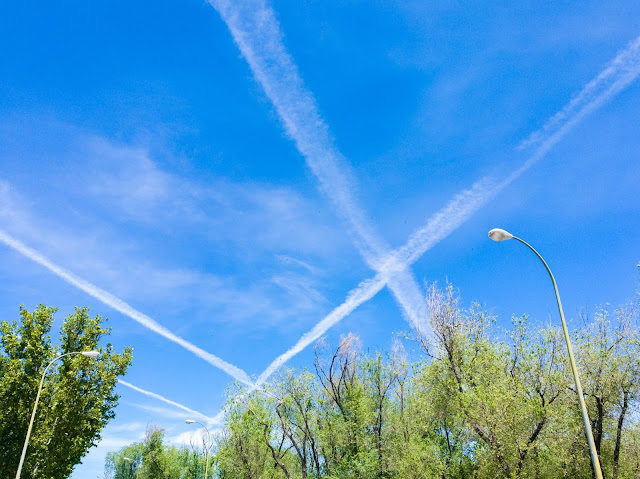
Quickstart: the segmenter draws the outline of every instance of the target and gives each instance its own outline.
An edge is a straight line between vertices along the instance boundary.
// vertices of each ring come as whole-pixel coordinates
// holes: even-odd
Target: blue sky
[[[20,303],[32,310],[39,302],[59,307],[57,327],[74,306],[90,306],[92,313],[108,317],[115,346],[133,345],[134,363],[119,389],[120,405],[101,442],[74,471],[74,479],[102,475],[104,454],[141,438],[148,423],[164,425],[171,440],[184,442],[195,429],[183,420],[213,418],[221,411],[226,390],[234,380],[268,382],[274,365],[311,366],[317,336],[335,344],[347,332],[359,334],[366,349],[388,349],[397,333],[415,327],[428,313],[423,303],[424,283],[452,281],[467,304],[475,300],[489,307],[506,328],[512,314],[527,314],[543,325],[558,319],[551,284],[537,259],[516,242],[494,243],[487,238],[488,229],[502,227],[534,244],[554,270],[569,318],[582,309],[629,300],[637,287],[640,252],[639,198],[640,6],[637,2],[531,2],[520,5],[489,2],[461,6],[451,2],[213,1],[6,3],[0,6],[0,130],[0,311],[2,319],[16,319]]]

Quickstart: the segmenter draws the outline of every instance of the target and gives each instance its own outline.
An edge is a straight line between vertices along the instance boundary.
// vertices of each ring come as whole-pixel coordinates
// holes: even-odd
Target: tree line
[[[205,465],[205,456],[202,451],[211,445],[203,443],[201,449],[195,443],[188,447],[178,447],[166,444],[164,429],[151,425],[148,429],[143,441],[129,445],[117,452],[112,452],[107,454],[105,466],[105,478],[118,479],[141,479],[145,478],[164,479],[192,478],[199,479],[204,477]]]
[[[512,328],[501,332],[492,316],[477,305],[463,308],[457,293],[450,285],[442,289],[432,285],[427,296],[431,318],[430,334],[413,334],[397,341],[388,353],[364,353],[358,338],[350,333],[333,348],[322,342],[316,345],[314,366],[304,371],[285,370],[269,386],[249,394],[239,388],[228,397],[226,420],[217,435],[210,477],[223,479],[466,478],[592,478],[589,452],[562,333],[558,327],[533,327],[526,316],[512,318]],[[606,479],[640,478],[640,422],[637,415],[640,402],[640,347],[638,306],[640,301],[615,309],[606,307],[577,319],[578,329],[573,332],[573,342],[597,450]],[[149,437],[138,446],[139,470],[126,469],[122,456],[133,453],[125,449],[110,456],[106,466],[110,479],[203,478],[202,462],[194,461],[198,448],[155,447],[173,458],[173,472],[150,474]],[[416,344],[420,353],[416,358],[404,351],[406,344]]]

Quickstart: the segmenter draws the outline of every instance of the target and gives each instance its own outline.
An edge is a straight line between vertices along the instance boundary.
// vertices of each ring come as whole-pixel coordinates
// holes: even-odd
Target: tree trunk
[[[597,413],[595,423],[594,439],[596,450],[599,458],[601,454],[601,446],[603,430],[604,410],[604,405],[602,399],[596,396],[596,401]]]
[[[619,458],[620,454],[621,438],[623,424],[627,408],[628,408],[628,392],[624,390],[623,397],[623,402],[617,426],[616,440],[614,452],[613,457],[613,466],[612,479],[617,479],[618,474]]]

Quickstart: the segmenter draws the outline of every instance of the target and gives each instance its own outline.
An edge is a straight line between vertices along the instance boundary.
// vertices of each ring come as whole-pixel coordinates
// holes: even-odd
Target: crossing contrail
[[[253,384],[248,375],[241,369],[202,349],[190,342],[178,336],[148,316],[142,313],[112,294],[81,278],[69,271],[55,264],[34,249],[30,248],[0,229],[0,241],[31,260],[47,269],[60,278],[112,308],[129,317],[148,329],[179,345],[214,366],[225,372],[240,382],[249,385]]]
[[[575,106],[575,99],[562,109],[563,115],[556,114],[553,118],[562,118],[552,128],[548,128],[545,134],[535,138],[538,145],[533,152],[524,163],[501,180],[485,177],[475,183],[470,188],[459,193],[443,208],[429,219],[426,224],[411,235],[405,245],[388,255],[380,270],[388,274],[398,269],[405,268],[413,263],[427,251],[448,236],[484,205],[541,159],[581,121],[634,82],[640,74],[640,36],[627,46],[605,69],[607,81],[604,87],[594,88],[594,81],[589,82],[575,98],[580,98],[580,106]],[[308,332],[302,336],[294,346],[276,358],[258,377],[257,384],[262,384],[283,364],[306,347],[357,307],[372,297],[386,285],[381,272],[375,278],[363,282],[349,293],[345,302],[336,308]],[[602,77],[602,72],[596,79]]]
[[[388,255],[390,249],[378,235],[353,195],[357,185],[348,163],[334,145],[327,126],[321,117],[312,94],[304,85],[293,60],[284,45],[280,28],[273,9],[264,2],[249,1],[208,0],[210,4],[217,10],[227,25],[237,46],[249,65],[255,77],[276,109],[286,130],[309,167],[319,181],[320,188],[332,202],[339,213],[351,227],[356,246],[366,262],[374,271],[379,272],[384,257]],[[411,271],[404,268],[397,268],[390,272],[382,271],[388,286],[411,325],[416,328],[425,323],[426,301]]]
[[[216,423],[216,419],[189,408],[181,404],[166,398],[156,393],[149,391],[143,389],[125,381],[119,378],[118,382],[123,385],[127,387],[140,393],[171,405],[176,407],[202,419],[206,421],[207,423],[212,424]]]
[[[425,227],[418,231],[419,237],[402,248],[392,253],[391,258],[403,258],[406,262],[388,260],[385,269],[390,271],[415,262],[425,252],[446,237],[464,222],[496,193],[493,189],[489,180],[480,180],[472,188],[457,195],[441,210],[430,218]],[[361,304],[369,300],[388,284],[386,278],[390,276],[379,273],[373,278],[365,281],[349,292],[345,301],[326,316],[309,331],[302,336],[295,345],[272,361],[258,377],[256,384],[261,385],[287,361],[318,339],[330,328],[339,322]]]

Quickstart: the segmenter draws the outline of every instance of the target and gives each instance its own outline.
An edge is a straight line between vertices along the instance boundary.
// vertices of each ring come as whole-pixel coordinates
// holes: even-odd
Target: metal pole
[[[573,353],[569,335],[556,282],[554,277],[548,265],[539,253],[529,244],[525,241],[517,237],[513,236],[513,238],[522,243],[535,253],[545,267],[552,281],[556,297],[559,310],[565,339],[577,392],[580,407],[583,419],[589,447],[592,465],[596,479],[601,479],[603,478],[600,464],[595,445],[584,397],[581,383],[579,378],[576,364]]]
[[[20,479],[21,472],[28,447],[28,443],[32,429],[41,392],[44,382],[47,371],[52,364],[63,357],[74,354],[80,354],[83,352],[71,352],[63,354],[55,358],[48,364],[43,373],[42,377],[37,394],[31,417],[20,460],[16,474],[16,479]]]
[[[208,461],[209,449],[211,445],[211,436],[209,431],[207,427],[202,423],[198,421],[192,421],[202,426],[206,431],[208,436],[208,440],[207,445],[205,449],[205,472],[204,479],[207,479],[208,475]]]

